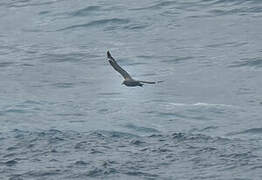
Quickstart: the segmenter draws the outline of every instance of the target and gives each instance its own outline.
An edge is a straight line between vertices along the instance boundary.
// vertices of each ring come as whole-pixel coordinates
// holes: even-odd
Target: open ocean
[[[127,0],[1,0],[0,5],[0,180],[55,180],[114,179],[133,180],[140,179],[153,180],[262,180],[262,0],[256,0]],[[119,64],[136,79],[150,81],[165,81],[158,84],[132,88],[121,85],[123,79],[109,64],[105,56],[108,49]]]

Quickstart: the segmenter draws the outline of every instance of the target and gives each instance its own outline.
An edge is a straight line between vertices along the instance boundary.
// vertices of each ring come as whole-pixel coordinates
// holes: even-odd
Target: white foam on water
[[[208,103],[198,102],[196,103],[189,104],[183,103],[170,103],[167,105],[178,106],[203,106],[218,107],[235,107],[234,105],[222,104],[214,104]]]

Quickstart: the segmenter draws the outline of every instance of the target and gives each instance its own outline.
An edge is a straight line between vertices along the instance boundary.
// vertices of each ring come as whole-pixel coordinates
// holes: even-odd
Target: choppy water
[[[0,160],[0,179],[18,180],[23,179],[190,179],[262,179],[262,96],[261,92],[262,60],[262,0],[224,0],[124,1],[46,0],[7,0],[0,2]],[[105,58],[108,49],[121,65],[137,79],[164,82],[156,85],[146,85],[142,88],[128,88],[121,85],[122,78],[110,66]]]

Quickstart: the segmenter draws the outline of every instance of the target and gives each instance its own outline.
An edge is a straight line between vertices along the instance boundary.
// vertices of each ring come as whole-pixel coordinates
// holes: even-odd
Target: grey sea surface
[[[203,179],[262,180],[262,33],[262,0],[256,0],[149,0],[140,1],[100,0],[94,1],[78,0],[6,0],[0,2],[0,179],[16,180],[91,179],[161,179],[168,180]],[[162,83],[134,88],[129,88],[121,85],[122,77],[111,67],[106,58],[107,49],[111,52],[121,66],[125,69],[136,79],[150,81],[163,81]]]

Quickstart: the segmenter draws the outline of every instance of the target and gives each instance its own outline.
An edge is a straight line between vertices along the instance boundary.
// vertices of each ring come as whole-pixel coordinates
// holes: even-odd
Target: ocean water
[[[115,0],[111,1],[101,0],[94,1],[80,0],[6,0],[0,2],[0,180],[112,179],[161,179],[166,180],[205,179],[262,180],[262,8],[262,0],[179,0],[169,1],[163,0],[125,1]],[[131,88],[121,85],[122,77],[111,67],[106,58],[106,50],[109,50],[121,66],[137,79],[151,81],[164,81],[158,84]]]

